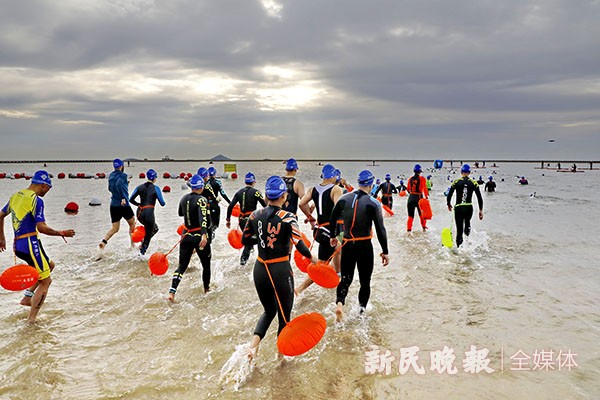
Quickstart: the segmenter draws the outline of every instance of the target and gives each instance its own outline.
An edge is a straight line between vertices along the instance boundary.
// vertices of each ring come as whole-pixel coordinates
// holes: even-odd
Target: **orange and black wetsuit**
[[[290,263],[290,256],[292,245],[295,245],[299,252],[306,257],[311,258],[311,253],[302,240],[296,216],[292,213],[275,206],[267,206],[266,208],[254,211],[245,227],[242,238],[242,244],[251,246],[258,243],[258,255],[253,272],[255,286],[264,310],[256,326],[254,333],[263,339],[273,319],[277,314],[279,322],[278,335],[285,326],[285,321],[290,321],[290,317],[294,298],[294,286],[293,275]]]
[[[376,191],[374,197],[377,197],[379,192],[382,191],[382,204],[388,206],[391,210],[393,207],[393,195],[398,193],[396,186],[387,180],[379,186]]]
[[[232,211],[235,205],[239,203],[240,207],[239,224],[239,228],[243,231],[248,220],[252,212],[256,210],[259,202],[264,207],[266,207],[266,203],[261,192],[251,186],[246,186],[235,193],[228,207],[227,211],[226,220],[230,222]],[[252,246],[250,245],[245,246],[240,259],[240,264],[245,265],[249,257]]]
[[[365,308],[370,297],[370,282],[374,264],[374,258],[372,240],[372,225],[374,225],[383,254],[388,254],[387,236],[383,221],[381,205],[378,201],[362,190],[357,190],[340,197],[333,210],[330,219],[330,226],[336,226],[335,234],[337,237],[339,227],[338,220],[342,216],[344,231],[343,246],[341,252],[341,281],[337,288],[337,302],[344,304],[350,286],[353,280],[355,267],[358,269],[360,288],[358,295],[359,305]]]
[[[423,229],[426,229],[426,220],[422,217],[421,212],[418,206],[418,203],[421,198],[428,198],[429,194],[427,189],[426,178],[417,173],[408,179],[407,183],[407,187],[409,194],[407,202],[408,217],[407,224],[407,231],[411,232],[416,209],[419,215],[421,225]]]
[[[163,207],[166,204],[159,187],[148,181],[136,187],[128,201],[138,207],[136,214],[138,221],[143,224],[146,233],[144,238],[140,247],[140,253],[145,254],[151,239],[159,230],[158,226],[155,222],[154,208],[157,200]],[[139,201],[135,200],[139,196]]]
[[[314,231],[314,238],[319,244],[318,255],[318,259],[327,262],[336,249],[330,245],[330,241],[331,237],[330,220],[331,213],[334,207],[334,203],[331,197],[332,190],[335,185],[331,183],[323,186],[319,184],[311,189],[311,198],[315,206],[315,210],[317,211],[317,227]]]
[[[179,204],[178,216],[183,216],[185,228],[183,233],[185,234],[180,244],[179,253],[179,265],[173,276],[170,293],[175,293],[184,273],[188,266],[194,251],[195,250],[199,257],[202,265],[202,277],[204,288],[208,290],[211,277],[211,247],[210,226],[211,222],[210,217],[210,213],[207,199],[200,194],[192,192],[183,197]],[[200,248],[201,239],[203,234],[207,234],[208,242],[204,248]]]

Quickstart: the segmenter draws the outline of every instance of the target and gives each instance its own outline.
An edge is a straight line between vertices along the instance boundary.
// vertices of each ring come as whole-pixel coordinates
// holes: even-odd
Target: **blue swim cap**
[[[427,179],[431,179],[432,175],[428,175],[427,178]]]
[[[326,164],[322,169],[322,175],[321,175],[323,179],[328,179],[336,177],[335,171],[335,167],[334,166],[330,164]]]
[[[207,171],[210,176],[215,176],[217,172],[216,168],[212,166],[210,167],[209,167]]]
[[[401,184],[405,183],[404,182],[401,178],[400,183]]]
[[[414,169],[413,167],[413,172],[418,173],[422,172],[422,168],[420,164],[415,164]]]
[[[342,177],[341,172],[339,169],[335,169],[334,174],[336,178],[336,183],[340,181]]]
[[[471,169],[469,165],[468,164],[464,164],[461,168],[461,173],[470,173],[471,171]]]
[[[380,184],[381,182],[381,181],[378,177],[376,180],[376,184]]]
[[[113,165],[114,169],[117,169],[124,166],[124,162],[120,159],[117,158],[113,160]]]
[[[157,172],[153,169],[149,169],[146,173],[146,175],[147,179],[151,181],[157,178]]]
[[[276,200],[283,196],[283,194],[287,192],[287,187],[283,179],[279,176],[272,176],[267,179],[266,183],[265,188],[266,197],[271,200]]]
[[[372,185],[374,180],[374,176],[371,171],[367,170],[362,170],[358,175],[358,179],[357,181],[360,186],[368,186]]]
[[[200,167],[197,172],[197,176],[198,175],[203,178],[209,177],[208,176],[208,170],[204,167]]]
[[[52,186],[51,180],[47,171],[41,170],[37,170],[34,174],[31,180],[32,183],[37,184],[45,184],[49,186],[49,187],[53,187]]]
[[[202,177],[200,175],[196,174],[194,175],[193,175],[189,182],[189,186],[193,189],[200,189],[204,188],[204,181]]]
[[[494,177],[490,176],[489,175],[488,180],[492,181],[494,179],[492,178]]]
[[[293,158],[291,158],[286,161],[286,170],[289,171],[297,170],[298,169],[298,165],[295,159]]]
[[[391,180],[391,176],[389,173],[385,175],[385,180]]]
[[[482,180],[482,176],[481,177],[480,175],[479,180]]]
[[[252,172],[248,172],[245,176],[245,183],[247,184],[251,184],[255,182],[256,182],[256,178],[254,174]]]

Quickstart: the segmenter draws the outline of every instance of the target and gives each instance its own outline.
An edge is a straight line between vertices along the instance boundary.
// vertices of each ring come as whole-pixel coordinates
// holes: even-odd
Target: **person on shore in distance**
[[[157,178],[157,172],[153,169],[149,169],[146,173],[147,181],[135,188],[129,199],[130,203],[138,207],[136,213],[138,221],[145,227],[145,236],[140,247],[140,254],[145,255],[152,237],[158,232],[159,228],[155,221],[154,209],[157,199],[159,204],[164,207],[166,203],[162,195],[160,188],[154,184]],[[138,197],[140,198],[139,202],[135,199]]]
[[[413,169],[414,175],[407,180],[409,194],[407,202],[408,217],[407,224],[407,232],[411,232],[416,208],[420,219],[421,226],[424,232],[427,230],[426,221],[423,217],[420,209],[418,205],[419,200],[422,198],[428,199],[429,194],[427,189],[426,180],[422,175],[421,177],[422,169],[421,164],[416,164]]]
[[[447,206],[449,211],[453,210],[451,202],[454,191],[457,194],[454,209],[454,214],[457,231],[456,242],[458,248],[463,242],[463,234],[469,236],[471,229],[471,220],[473,213],[472,197],[474,192],[477,196],[479,211],[479,219],[483,220],[483,199],[479,189],[477,182],[470,178],[470,165],[464,164],[461,168],[461,177],[453,182],[447,196]]]
[[[489,175],[488,182],[485,184],[484,191],[491,192],[495,192],[496,187],[496,183],[493,181],[493,177]]]
[[[298,170],[298,164],[294,158],[291,158],[286,161],[286,175],[282,177],[282,178],[286,184],[288,194],[286,202],[283,204],[282,209],[297,214],[298,202],[305,194],[305,188],[303,183],[295,177]]]
[[[214,240],[214,232],[218,227],[220,222],[220,218],[221,210],[219,205],[220,199],[218,196],[220,194],[223,199],[229,204],[231,202],[223,188],[221,181],[215,178],[217,172],[215,167],[211,166],[207,170],[209,177],[205,184],[211,187],[211,192],[215,199],[209,202],[213,226],[212,235],[213,235],[212,239]]]
[[[428,175],[426,179],[426,184],[428,192],[431,192],[432,186],[433,188],[432,175]]]
[[[211,222],[208,201],[202,194],[205,187],[204,179],[200,176],[196,174],[190,180],[188,184],[191,188],[191,192],[183,196],[179,204],[178,215],[184,218],[184,223],[185,227],[179,249],[179,263],[178,267],[174,273],[172,279],[171,287],[169,291],[168,300],[174,301],[176,292],[178,287],[195,251],[199,258],[202,266],[202,276],[204,291],[206,293],[210,290],[211,268],[211,251],[210,226]]]
[[[6,241],[4,231],[4,221],[7,216],[11,215],[14,237],[13,249],[16,257],[23,260],[29,265],[36,269],[39,274],[39,280],[33,287],[25,291],[20,304],[31,307],[28,318],[28,322],[34,322],[40,309],[45,301],[52,280],[50,275],[56,264],[47,257],[38,234],[42,233],[51,236],[73,237],[76,233],[73,229],[57,231],[47,225],[44,213],[44,203],[42,199],[52,186],[51,180],[48,173],[43,170],[38,170],[34,174],[27,189],[20,190],[13,194],[8,202],[0,211],[0,252],[6,250]]]
[[[342,188],[335,183],[337,178],[335,166],[327,163],[322,169],[322,183],[308,189],[305,195],[300,201],[299,206],[307,218],[312,228],[315,241],[319,243],[318,256],[318,260],[325,262],[329,262],[336,248],[331,245],[332,232],[335,230],[335,226],[330,225],[330,219],[331,213],[337,201],[343,193]],[[297,288],[297,293],[300,294],[314,282],[308,276],[303,283]],[[317,212],[317,219],[313,217],[310,205],[311,201]],[[334,268],[339,274],[340,270],[339,260],[334,260]]]
[[[235,193],[228,207],[226,217],[226,227],[231,229],[231,223],[230,221],[233,209],[236,204],[240,204],[239,229],[243,231],[252,212],[256,210],[259,203],[261,204],[263,208],[267,206],[262,193],[258,190],[254,188],[256,180],[255,176],[252,172],[248,172],[245,176],[245,182],[246,186]],[[247,245],[242,252],[240,259],[240,265],[246,265],[253,246]]]
[[[336,230],[331,239],[331,246],[339,245],[337,237],[339,227],[338,220],[342,217],[344,233],[341,260],[341,280],[337,288],[336,307],[336,319],[339,323],[343,316],[343,309],[349,288],[353,280],[355,267],[358,271],[360,286],[358,297],[361,314],[365,311],[370,295],[370,283],[374,265],[374,257],[372,241],[372,225],[374,225],[382,251],[380,255],[383,267],[389,264],[387,237],[382,215],[381,204],[369,195],[373,185],[374,177],[370,171],[364,170],[359,173],[358,178],[359,189],[341,196],[333,209],[330,219],[330,226],[336,226]]]
[[[391,176],[389,173],[385,175],[385,182],[380,185],[375,192],[374,197],[377,197],[380,190],[382,194],[382,204],[388,206],[391,210],[393,207],[393,195],[398,193],[397,189],[395,185],[391,183]]]
[[[287,202],[288,189],[284,180],[278,176],[272,176],[267,179],[265,193],[269,203],[266,208],[254,211],[245,227],[242,238],[242,244],[252,246],[258,243],[258,256],[254,265],[253,274],[256,291],[264,310],[256,325],[250,345],[250,358],[256,357],[259,344],[264,337],[273,319],[277,314],[279,323],[278,335],[285,326],[286,322],[291,320],[291,315],[294,299],[294,285],[293,274],[290,263],[291,245],[295,245],[299,252],[316,263],[316,259],[302,240],[296,215],[281,208]]]
[[[126,220],[129,226],[129,235],[131,236],[135,228],[135,220],[133,211],[129,203],[128,188],[128,178],[124,171],[124,165],[123,161],[117,158],[113,162],[114,171],[109,175],[108,184],[108,188],[111,193],[110,213],[112,226],[101,241],[99,245],[100,250],[103,250],[112,236],[118,232],[120,227],[120,221],[122,218]],[[135,243],[130,239],[132,249]]]

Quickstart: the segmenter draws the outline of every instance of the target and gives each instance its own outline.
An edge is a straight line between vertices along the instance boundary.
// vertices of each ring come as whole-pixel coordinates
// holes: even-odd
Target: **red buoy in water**
[[[134,243],[137,243],[142,242],[146,234],[145,227],[142,225],[140,225],[135,228],[133,233],[131,234],[131,238]]]
[[[163,178],[166,179],[170,179],[171,177],[170,173],[166,172],[163,173]]]
[[[233,172],[231,175],[231,179],[237,179],[238,177],[237,173]]]
[[[14,291],[20,291],[31,287],[38,281],[39,275],[38,271],[34,268],[25,264],[20,264],[9,268],[0,275],[0,285],[7,290]]]
[[[61,172],[57,175],[58,180],[59,179],[65,179],[66,176],[65,173]]]
[[[160,252],[156,252],[151,255],[148,261],[148,265],[150,270],[152,274],[157,275],[161,275],[165,274],[168,270],[169,263],[166,255]]]
[[[172,191],[171,190],[170,186],[167,185],[163,187],[162,192],[166,192],[165,193]]]
[[[140,172],[139,174],[139,178],[141,179],[145,179],[146,177],[145,173],[144,172]]]
[[[65,206],[64,211],[68,213],[76,213],[79,211],[79,207],[77,203],[75,202],[70,202]]]
[[[320,341],[324,334],[327,326],[325,318],[321,314],[315,313],[306,313],[295,318],[289,322],[285,326],[278,336],[277,342],[277,346],[280,353],[287,356],[295,356],[300,355],[310,350]]]

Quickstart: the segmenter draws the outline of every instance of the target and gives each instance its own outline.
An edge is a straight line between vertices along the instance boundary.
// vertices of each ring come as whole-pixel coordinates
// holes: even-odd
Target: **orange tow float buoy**
[[[158,276],[163,275],[167,272],[169,264],[166,254],[159,252],[154,252],[150,257],[148,261],[148,265],[151,273]]]
[[[328,263],[320,261],[315,264],[311,263],[307,268],[307,272],[311,280],[312,280],[319,285],[325,288],[333,288],[337,287],[340,281],[340,278],[332,267]]]
[[[407,191],[403,190],[399,192],[399,196],[402,197],[406,196],[406,192]]]
[[[304,256],[296,249],[294,251],[294,259],[295,263],[299,270],[305,273],[307,272],[307,269],[311,261],[310,259]],[[311,241],[305,233],[301,233],[302,237],[302,241],[305,243],[306,247],[310,248],[311,246]]]
[[[239,216],[241,213],[241,208],[239,204],[236,204],[233,208],[231,214],[234,217],[239,217]]]
[[[179,236],[183,235],[183,231],[185,228],[185,226],[186,225],[182,224],[177,228],[177,232]]]
[[[418,203],[419,208],[424,219],[429,221],[432,217],[432,212],[429,200],[424,198],[421,198]]]
[[[287,323],[280,333],[277,340],[277,346],[280,353],[287,356],[296,356],[305,353],[314,347],[322,338],[325,332],[327,324],[325,319],[321,314],[312,312],[304,314],[297,317]]]
[[[228,234],[228,240],[230,245],[235,249],[240,249],[244,247],[242,243],[242,233],[239,229],[235,228],[237,229],[231,229]]]
[[[131,238],[134,243],[138,243],[142,241],[144,238],[146,234],[145,227],[142,225],[140,225],[135,228],[133,233],[131,234]]]
[[[25,264],[20,264],[9,268],[0,275],[0,284],[4,289],[12,291],[20,291],[31,287],[38,281],[39,275],[38,271],[34,268]]]
[[[394,212],[388,207],[390,206],[384,205],[382,203],[382,207],[386,213],[390,216],[394,216]]]

